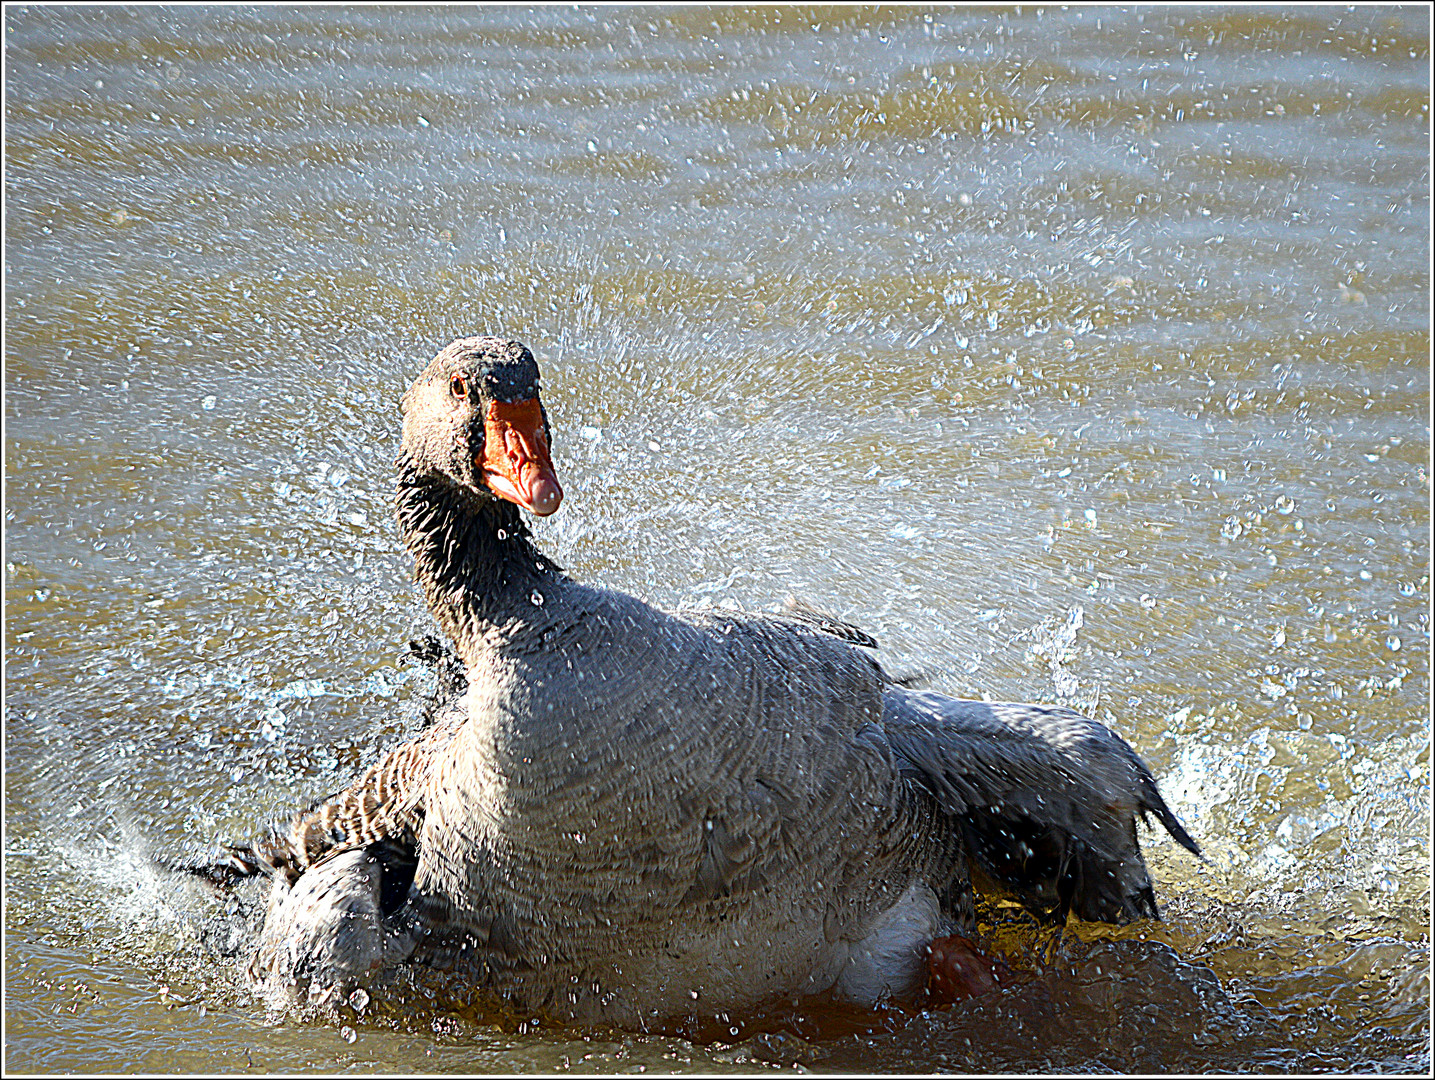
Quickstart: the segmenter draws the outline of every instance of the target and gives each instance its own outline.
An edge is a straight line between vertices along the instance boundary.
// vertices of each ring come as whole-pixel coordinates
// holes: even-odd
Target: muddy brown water
[[[6,8],[5,1066],[20,1071],[662,1071],[1424,1070],[1429,1067],[1430,706],[1429,20],[1423,8],[1222,9],[261,9]],[[1166,919],[1118,930],[1081,924],[1040,932],[995,909],[989,934],[1023,976],[1022,989],[944,1010],[720,1039],[524,1026],[412,985],[340,1019],[268,1010],[214,946],[215,901],[148,868],[150,854],[203,854],[332,789],[415,728],[433,679],[400,652],[428,623],[392,525],[389,494],[401,388],[448,338],[486,330],[523,338],[541,358],[566,501],[538,542],[574,574],[664,603],[772,608],[790,593],[856,621],[880,638],[886,663],[950,694],[1074,703],[1137,746],[1209,859],[1200,864],[1154,832],[1145,837]]]

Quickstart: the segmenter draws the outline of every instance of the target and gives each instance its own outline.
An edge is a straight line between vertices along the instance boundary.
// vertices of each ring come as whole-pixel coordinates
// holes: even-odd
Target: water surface
[[[26,1071],[792,1070],[1413,1070],[1429,1068],[1430,791],[1429,16],[1423,9],[581,9],[373,10],[47,8],[6,9],[6,1067]],[[884,662],[949,694],[1071,703],[1110,724],[1143,754],[1209,861],[1145,835],[1165,922],[1040,932],[995,909],[992,939],[1025,974],[1026,991],[848,1031],[803,1028],[723,1042],[506,1024],[461,1002],[411,995],[342,1019],[269,1012],[204,933],[221,913],[211,898],[150,869],[149,856],[204,853],[344,784],[360,766],[416,730],[433,677],[403,659],[405,642],[430,628],[390,517],[401,389],[446,340],[479,331],[519,336],[539,355],[567,500],[537,538],[572,573],[662,603],[772,609],[790,593],[862,624],[882,641]]]

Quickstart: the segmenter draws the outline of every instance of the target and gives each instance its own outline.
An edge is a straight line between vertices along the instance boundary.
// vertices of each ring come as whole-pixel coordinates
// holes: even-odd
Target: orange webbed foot
[[[931,997],[944,1004],[992,993],[1002,988],[1009,980],[1009,972],[1005,965],[984,953],[973,941],[958,934],[933,940],[927,948],[928,970],[928,990]]]

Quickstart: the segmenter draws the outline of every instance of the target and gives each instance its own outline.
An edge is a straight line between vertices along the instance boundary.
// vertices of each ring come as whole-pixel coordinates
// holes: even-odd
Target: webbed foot
[[[992,993],[1002,988],[1009,980],[1009,973],[1004,964],[991,958],[970,940],[958,934],[933,940],[927,948],[928,978],[928,991],[933,998],[942,1003],[948,1003]]]

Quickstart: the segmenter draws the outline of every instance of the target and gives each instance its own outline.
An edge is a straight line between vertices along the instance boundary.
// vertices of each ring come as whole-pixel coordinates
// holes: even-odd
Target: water
[[[1104,11],[503,9],[403,11],[6,9],[6,1067],[38,1071],[463,1070],[1329,1070],[1429,1067],[1429,21],[1419,8]],[[402,387],[447,339],[479,331],[519,336],[540,356],[566,501],[537,537],[573,573],[665,603],[772,608],[790,593],[854,620],[880,638],[888,666],[952,694],[1069,702],[1110,723],[1138,748],[1210,860],[1202,865],[1148,833],[1164,923],[1043,933],[996,909],[991,934],[1026,980],[1022,991],[941,1011],[749,1034],[732,1041],[526,1027],[420,992],[337,1018],[270,1013],[200,938],[216,902],[148,869],[147,855],[201,854],[341,785],[377,752],[414,732],[433,677],[403,660],[403,644],[429,626],[395,535],[388,501]]]

